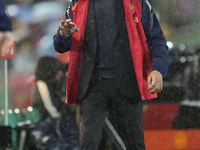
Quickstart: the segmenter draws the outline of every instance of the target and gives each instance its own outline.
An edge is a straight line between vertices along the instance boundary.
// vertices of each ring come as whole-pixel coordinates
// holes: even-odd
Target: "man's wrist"
[[[159,73],[163,76],[162,72],[159,70],[155,69],[152,71],[157,71]]]

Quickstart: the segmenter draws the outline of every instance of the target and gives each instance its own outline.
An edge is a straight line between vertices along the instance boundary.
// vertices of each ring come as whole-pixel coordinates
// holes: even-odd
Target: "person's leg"
[[[80,139],[80,150],[98,150],[99,145],[102,133],[102,129],[103,127],[104,121],[108,113],[108,105],[109,99],[108,95],[103,92],[101,85],[101,83],[99,84],[98,85],[99,81],[94,87],[90,93],[83,99],[82,106],[82,125]]]
[[[116,128],[120,128],[121,132],[122,131],[120,135],[121,135],[124,142],[126,146],[126,150],[145,150],[144,138],[144,134],[142,128],[142,121],[143,117],[142,106],[142,100],[134,100],[133,98],[129,98],[121,94],[119,93],[121,92],[115,92],[115,95],[113,100],[112,101],[115,107],[114,111],[116,111],[118,117],[117,122],[120,125]]]

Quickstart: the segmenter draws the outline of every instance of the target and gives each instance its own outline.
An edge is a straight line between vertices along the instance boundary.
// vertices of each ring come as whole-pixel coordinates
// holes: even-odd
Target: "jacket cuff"
[[[54,37],[54,47],[57,52],[62,53],[69,51],[71,47],[72,36],[68,37],[64,38],[66,37],[62,37],[58,32]]]
[[[166,46],[164,45],[158,45],[154,46],[151,50],[150,48],[152,59],[152,69],[154,70],[158,70],[163,76],[167,70],[168,66],[169,59],[168,50]]]
[[[162,75],[162,77],[165,73],[167,69],[159,68],[160,67],[155,67],[153,68],[152,69],[152,70],[156,70],[160,72]]]
[[[58,32],[57,36],[57,40],[61,42],[61,43],[65,43],[69,41],[70,40],[71,41],[72,36],[66,37],[62,37]]]

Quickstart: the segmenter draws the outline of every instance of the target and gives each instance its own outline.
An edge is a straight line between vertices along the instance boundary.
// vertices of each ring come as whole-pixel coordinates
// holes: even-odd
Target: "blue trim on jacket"
[[[169,56],[168,55],[168,48],[166,44],[166,40],[164,35],[157,18],[151,6],[147,0],[140,0],[140,2],[142,6],[142,23],[146,37],[148,46],[149,46],[150,51],[152,58],[152,68],[153,70],[157,70],[163,75],[164,75],[168,67]],[[59,33],[59,29],[57,33],[54,37],[54,47],[57,52],[62,53],[66,52],[70,50],[71,44],[72,39],[71,36],[67,38],[63,38]],[[73,21],[73,16],[71,10],[71,9],[73,5],[72,2],[67,9],[66,12],[66,19],[72,19]]]
[[[4,4],[2,0],[0,0],[0,31],[12,31],[12,25],[10,20],[6,14],[5,13]]]

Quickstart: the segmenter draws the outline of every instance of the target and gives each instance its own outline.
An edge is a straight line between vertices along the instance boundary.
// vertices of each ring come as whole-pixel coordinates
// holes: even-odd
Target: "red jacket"
[[[141,5],[138,0],[132,0],[132,2],[129,0],[123,0],[124,4],[125,11],[125,15],[127,28],[129,40],[131,53],[135,69],[136,77],[138,83],[139,89],[141,95],[141,99],[143,100],[156,98],[158,94],[150,94],[150,91],[148,90],[147,79],[148,75],[150,74],[152,70],[151,68],[152,62],[150,53],[143,28],[141,21],[142,12]],[[80,0],[72,7],[73,21],[81,30],[73,34],[70,52],[70,58],[67,85],[67,96],[66,103],[80,103],[83,101],[78,98],[78,84],[79,78],[81,71],[83,59],[84,44],[85,30],[87,18],[87,13],[89,2],[89,0]]]

